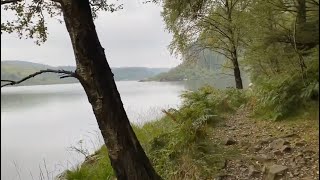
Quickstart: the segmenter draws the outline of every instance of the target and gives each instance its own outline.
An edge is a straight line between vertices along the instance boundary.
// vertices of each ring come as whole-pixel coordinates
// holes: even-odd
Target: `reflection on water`
[[[26,180],[34,178],[39,180],[40,171],[44,171],[44,162],[50,173],[50,177],[53,177],[67,168],[82,161],[83,157],[67,150],[70,146],[75,144],[80,140],[84,140],[84,146],[92,152],[94,149],[99,147],[102,143],[100,132],[91,107],[83,90],[80,84],[61,84],[57,85],[27,86],[1,88],[1,179],[21,179]],[[171,107],[176,108],[180,103],[179,95],[186,89],[193,90],[197,89],[205,84],[213,84],[208,81],[166,82],[144,82],[142,83],[129,81],[127,82],[117,82],[118,89],[130,121],[135,124],[141,124],[155,119],[161,116],[161,109]],[[225,82],[214,85],[218,88],[222,88],[229,85]]]
[[[50,177],[52,177],[65,169],[82,161],[83,157],[68,150],[71,145],[75,145],[80,140],[84,140],[84,146],[92,152],[94,148],[98,148],[102,143],[101,136],[92,109],[82,88],[79,84],[28,86],[1,88],[1,179],[20,179],[19,174],[23,180],[33,179],[32,178],[38,179],[40,171],[45,171],[44,166],[44,160],[50,172]],[[116,82],[129,118],[132,123],[139,124],[152,120],[160,116],[162,108],[177,107],[180,102],[179,95],[184,89],[184,85],[177,83],[164,83],[150,82],[146,83],[130,82]]]

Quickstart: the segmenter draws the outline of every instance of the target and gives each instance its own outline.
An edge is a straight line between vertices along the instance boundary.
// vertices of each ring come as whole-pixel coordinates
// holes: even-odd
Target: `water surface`
[[[81,155],[70,150],[70,146],[75,146],[80,147],[79,140],[83,147],[92,151],[100,147],[102,142],[100,133],[90,105],[84,92],[80,84],[61,84],[57,85],[26,86],[2,88],[1,91],[1,179],[7,180],[16,179],[28,180],[31,179],[40,179],[41,171],[46,179],[51,179],[62,171],[75,165],[84,159]],[[119,91],[130,121],[135,124],[142,124],[161,116],[161,108],[177,107],[180,103],[179,95],[185,88],[184,83],[146,82],[142,83],[130,81],[122,81],[117,83]]]

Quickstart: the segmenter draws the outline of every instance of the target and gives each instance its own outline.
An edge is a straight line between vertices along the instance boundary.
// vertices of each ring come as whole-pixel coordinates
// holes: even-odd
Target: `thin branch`
[[[1,0],[1,5],[12,3],[16,3],[21,1],[23,0]]]
[[[16,81],[10,80],[1,80],[1,82],[7,82],[14,83]]]
[[[222,75],[234,76],[233,74],[223,73],[221,72],[222,73],[218,73]]]
[[[1,80],[1,82],[9,82],[9,83],[2,85],[1,84],[1,88],[6,86],[19,84],[29,79],[41,74],[46,73],[53,73],[64,74],[59,78],[63,79],[61,78],[71,77],[75,77],[76,79],[76,73],[71,71],[62,70],[58,70],[48,69],[46,70],[41,70],[32,74],[29,75],[25,77],[18,81],[8,80]]]

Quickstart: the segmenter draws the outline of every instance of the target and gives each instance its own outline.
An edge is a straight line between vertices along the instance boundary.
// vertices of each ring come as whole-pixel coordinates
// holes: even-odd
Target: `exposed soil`
[[[215,179],[232,180],[230,179],[271,180],[277,179],[290,180],[308,180],[319,179],[319,118],[311,118],[280,122],[257,120],[250,118],[250,109],[246,108],[240,108],[234,115],[230,115],[219,127],[215,128],[212,137],[212,141],[228,148],[237,149],[240,153],[239,155],[226,160],[225,166],[220,173]]]

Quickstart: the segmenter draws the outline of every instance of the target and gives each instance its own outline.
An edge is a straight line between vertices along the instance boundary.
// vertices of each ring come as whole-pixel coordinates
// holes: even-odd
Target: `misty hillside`
[[[1,61],[1,79],[12,80],[18,80],[32,73],[45,69],[61,69],[65,70],[74,71],[76,67],[72,66],[60,66],[56,67],[43,64],[35,63],[24,61]],[[112,69],[116,81],[133,80],[138,80],[142,79],[149,78],[158,74],[169,71],[169,68],[157,68],[135,67],[117,67]],[[46,73],[35,77],[20,84],[23,85],[34,85],[55,84],[72,83],[76,83],[79,81],[74,78],[68,78],[60,79],[58,74],[50,73]]]

